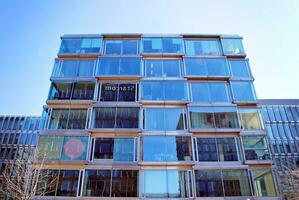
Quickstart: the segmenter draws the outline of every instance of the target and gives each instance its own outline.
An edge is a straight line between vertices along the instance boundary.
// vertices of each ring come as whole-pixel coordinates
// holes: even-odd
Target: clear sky
[[[26,0],[0,0],[0,55],[1,59],[0,72],[0,114],[39,115],[46,100],[50,84],[49,78],[54,60],[59,48],[60,42],[59,37],[64,34],[95,33],[206,33],[237,34],[244,36],[243,42],[255,79],[255,87],[259,98],[299,98],[299,0],[205,0],[105,0]]]

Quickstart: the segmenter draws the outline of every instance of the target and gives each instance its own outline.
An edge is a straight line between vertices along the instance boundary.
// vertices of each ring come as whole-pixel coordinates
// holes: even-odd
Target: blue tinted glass
[[[64,60],[61,65],[60,76],[58,77],[76,77],[78,72],[78,61],[76,60]]]
[[[229,75],[228,66],[226,59],[222,59],[218,58],[220,59],[205,59],[207,67],[207,71],[209,76],[227,76]]]
[[[186,48],[186,54],[189,55],[221,55],[219,44],[218,40],[185,40]]]
[[[140,75],[141,65],[141,59],[139,58],[121,58],[120,66],[119,75]]]
[[[80,53],[81,43],[81,39],[63,39],[61,43],[60,49],[59,53]]]
[[[190,75],[205,76],[207,75],[206,63],[204,59],[196,58],[185,58],[184,61],[185,61],[185,65],[186,75]]]
[[[100,58],[98,68],[97,75],[118,75],[119,73],[120,59],[118,58]]]
[[[210,101],[209,94],[209,87],[208,83],[191,83],[191,87],[192,99],[193,102],[208,102]]]
[[[177,82],[171,81],[165,81],[164,84],[164,91],[165,101],[176,101],[174,100],[182,101],[186,101],[188,100],[187,95],[187,86],[186,82],[180,81],[175,81]]]
[[[113,160],[116,161],[133,161],[134,157],[134,139],[132,138],[115,138],[114,141],[114,145]]]
[[[221,39],[222,46],[224,54],[225,55],[241,55],[245,54],[242,43],[242,40],[240,39],[229,38],[225,39]]]
[[[165,117],[164,114],[164,110],[160,108],[146,108],[145,111],[145,129],[148,130],[164,130],[164,121]]]
[[[254,101],[256,100],[256,96],[254,91],[253,86],[251,82],[231,82],[232,89],[235,102],[236,101]]]
[[[229,61],[230,65],[233,78],[234,77],[246,78],[250,78],[251,76],[249,69],[248,62],[247,60],[231,60]]]
[[[209,83],[210,98],[211,102],[229,102],[229,96],[227,88],[227,85],[224,83]]]
[[[212,108],[205,107],[199,108],[191,107],[193,108],[189,108],[190,112],[190,116],[191,128],[197,129],[206,128],[214,128],[215,126],[215,120],[213,110]]]
[[[142,89],[142,94],[141,99],[144,100],[150,100],[163,101],[164,99],[163,82],[157,82],[159,81],[153,82],[146,81],[148,82],[143,82],[141,83]]]
[[[164,60],[163,63],[163,77],[180,77],[180,70],[181,72],[180,67],[180,61],[178,60]]]
[[[122,40],[106,40],[105,43],[106,47],[105,45],[105,54],[115,54],[119,55],[121,54],[122,44]]]
[[[102,43],[102,39],[100,38],[86,38],[82,39],[81,49],[81,53],[98,53],[100,52],[100,48]]]
[[[123,40],[123,50],[122,54],[125,55],[134,55],[138,54],[138,40]]]
[[[182,39],[178,38],[164,38],[162,39],[163,49],[163,53],[183,53],[182,46]]]
[[[64,139],[63,143],[61,159],[64,160],[86,160],[87,151],[88,143],[88,137],[78,136],[65,136]]]
[[[37,145],[38,139],[38,135],[36,134],[32,134],[31,145]]]
[[[177,159],[177,153],[176,148],[177,150],[176,140],[175,136],[146,136],[144,137],[143,138],[143,160],[146,161],[176,161]]]
[[[160,38],[143,38],[142,41],[143,53],[162,53],[162,39]]]
[[[93,72],[94,68],[95,60],[80,60],[79,63],[79,67],[78,76],[81,77],[91,77],[93,76]]]
[[[184,110],[180,108],[166,108],[164,109],[165,115],[165,122],[164,129],[167,130],[184,130]]]
[[[161,60],[146,60],[145,63],[145,76],[148,77],[163,77],[163,61]]]
[[[83,53],[81,54],[88,53],[98,53],[100,52],[101,42],[102,41],[101,38],[86,38],[82,39],[80,38],[76,38],[72,39],[68,38],[69,39],[62,39],[62,41],[59,53],[61,54],[66,53],[76,54]]]
[[[142,173],[144,173],[144,191],[143,196],[145,196],[147,198],[166,198],[168,197],[167,188],[167,171],[165,170],[146,170]]]

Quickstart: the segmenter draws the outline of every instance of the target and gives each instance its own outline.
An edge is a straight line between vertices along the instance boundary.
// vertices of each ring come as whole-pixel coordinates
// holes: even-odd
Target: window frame
[[[95,55],[102,54],[103,48],[103,37],[101,36],[72,36],[70,37],[66,36],[62,36],[61,39],[60,47],[59,48],[58,55],[82,55],[86,54],[91,55]],[[99,45],[99,51],[97,52],[93,52],[89,53],[83,52],[83,48],[84,49],[82,46],[84,38],[85,39],[94,40],[98,39]],[[80,48],[76,50],[79,52],[76,52],[66,53],[62,51],[63,41],[67,41],[68,40],[80,40]],[[92,48],[92,46],[91,46],[87,48]],[[94,41],[91,41],[91,45],[93,42]]]
[[[249,59],[247,58],[243,59],[237,58],[231,58],[227,59],[229,67],[231,78],[234,80],[252,80],[254,79],[252,74],[253,74],[249,63]],[[235,77],[233,71],[231,61],[242,61],[246,63],[245,66],[246,64],[246,70],[248,74],[248,77],[236,76]]]
[[[254,85],[252,81],[230,81],[230,87],[233,99],[233,102],[236,103],[245,103],[249,102],[247,103],[257,102],[257,98],[256,91]],[[239,96],[239,95],[234,93],[236,92],[233,85],[235,83],[243,83],[241,84],[245,83],[250,84],[251,94],[249,94],[253,96],[253,99],[251,100],[245,99],[247,100],[242,99],[238,99],[237,100],[236,95]],[[245,97],[240,97],[243,98]],[[239,93],[238,91],[237,93]]]
[[[140,53],[143,55],[185,55],[184,40],[182,36],[144,36],[142,37],[141,38],[141,44]],[[164,47],[163,40],[165,39],[180,39],[180,43],[181,49],[180,47],[180,52],[173,53],[165,52]],[[151,40],[160,40],[161,45],[161,49],[157,50],[160,52],[145,52],[144,44],[144,40],[148,40],[146,39]]]
[[[183,69],[184,68],[183,64],[183,60],[180,58],[144,58],[142,59],[143,67],[143,77],[147,79],[157,79],[161,78],[166,79],[178,79],[183,78],[184,74]],[[149,62],[150,61],[160,61],[162,65],[162,74],[164,71],[164,63],[168,61],[177,61],[179,66],[179,76],[147,76],[147,62]]]
[[[184,43],[185,53],[186,56],[221,56],[223,55],[223,51],[221,46],[221,42],[219,38],[213,37],[209,38],[188,38],[184,39]],[[216,41],[217,43],[217,47],[218,51],[217,54],[190,54],[188,53],[187,42],[191,42],[189,41]]]
[[[104,46],[103,51],[103,55],[108,56],[118,56],[116,55],[122,56],[139,55],[140,53],[140,39],[134,38],[123,38],[119,39],[115,38],[108,38],[103,40]],[[120,54],[107,54],[107,41],[121,41],[121,50]],[[124,52],[124,46],[123,41],[130,41],[128,40],[136,41],[137,45],[136,43],[136,54],[126,54],[122,53]]]
[[[221,48],[223,53],[223,55],[228,56],[236,56],[245,57],[246,55],[246,54],[242,40],[244,39],[241,37],[220,37]],[[225,50],[224,44],[225,42],[223,41],[227,41],[229,40],[238,41],[240,45],[238,48],[240,48],[240,53],[230,53],[226,51],[228,50]],[[237,48],[234,45],[232,46],[235,48]]]

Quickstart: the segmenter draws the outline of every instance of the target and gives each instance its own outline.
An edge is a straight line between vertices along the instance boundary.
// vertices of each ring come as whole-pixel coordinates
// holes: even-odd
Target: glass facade
[[[298,117],[296,108],[287,109],[281,114],[281,109],[266,110],[273,119],[280,115],[278,126],[264,126],[260,111],[256,99],[250,67],[239,36],[205,35],[156,35],[120,34],[112,35],[108,34],[96,37],[90,36],[63,37],[60,51],[54,65],[47,104],[44,108],[42,123],[41,136],[38,143],[40,158],[45,158],[50,180],[57,176],[56,188],[46,196],[66,198],[99,198],[110,199],[114,198],[125,199],[129,198],[148,199],[192,199],[204,197],[247,198],[269,196],[277,196],[277,189],[271,168],[272,164],[265,129],[271,128],[277,139],[269,140],[277,142],[277,152],[293,152],[299,135],[294,134]],[[280,120],[291,119],[289,129]],[[10,121],[2,120],[1,127],[7,128]],[[4,143],[10,143],[12,139],[2,136]],[[291,141],[290,145],[285,144],[286,139]],[[282,135],[281,130],[288,130]]]

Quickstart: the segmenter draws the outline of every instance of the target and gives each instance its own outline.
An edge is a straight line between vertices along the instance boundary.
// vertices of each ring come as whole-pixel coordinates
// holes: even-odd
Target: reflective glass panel
[[[215,138],[197,138],[197,147],[198,157],[198,161],[218,161],[217,147],[216,140]]]
[[[186,82],[180,81],[165,81],[164,84],[164,91],[165,101],[177,101],[175,100],[182,101],[186,101],[188,100],[187,95],[187,86]]]
[[[114,151],[113,160],[116,161],[133,161],[134,159],[134,138],[115,138],[114,141]]]
[[[214,109],[213,107],[215,122],[216,128],[239,128],[238,116],[235,108],[229,107],[215,107]]]
[[[70,109],[69,112],[68,120],[67,125],[67,129],[85,129],[86,122],[87,118],[87,109]]]
[[[49,129],[65,129],[67,128],[67,124],[69,112],[69,109],[53,109],[51,115],[49,126]]]
[[[223,170],[222,175],[223,173],[223,181],[225,196],[251,196],[251,194],[249,184],[248,174],[246,170]]]
[[[223,191],[223,186],[221,172],[220,170],[203,171],[199,170],[201,171],[196,170],[195,173],[196,197],[217,197],[224,196]]]
[[[256,101],[256,97],[255,92],[253,86],[254,85],[250,82],[239,82],[233,81],[235,82],[231,82],[231,84],[233,95],[235,101]]]
[[[78,82],[74,84],[72,95],[72,99],[83,100],[92,100],[94,95],[95,83],[90,83]]]
[[[142,41],[143,53],[162,53],[162,39],[160,38],[143,38]]]
[[[207,69],[207,75],[212,76],[229,76],[228,64],[226,59],[224,58],[212,58],[214,59],[207,58],[206,60],[205,58]]]
[[[237,38],[223,38],[221,39],[222,47],[224,55],[243,55],[245,54],[244,49],[242,44],[242,40]]]
[[[138,108],[118,107],[117,109],[116,124],[116,128],[138,128],[139,118],[139,108]]]
[[[216,138],[217,144],[218,153],[219,157],[219,161],[238,161],[238,152],[236,144],[235,138],[230,138],[226,137],[228,138]]]
[[[59,54],[77,54],[94,53],[98,53],[100,52],[100,48],[102,43],[102,39],[100,38],[63,38],[61,44]]]
[[[266,138],[265,136],[242,136],[243,145],[245,153],[245,156],[246,160],[267,160],[271,159],[270,157],[269,150],[267,145]]]
[[[53,82],[51,86],[51,87],[48,100],[61,100],[70,99],[72,90],[72,83],[55,83]]]
[[[60,170],[58,184],[56,196],[77,196],[78,185],[79,177],[79,170]]]
[[[159,60],[153,59],[151,60],[145,60],[145,76],[148,77],[179,77],[181,76],[180,61],[181,60]]]
[[[121,55],[122,51],[122,40],[105,40],[105,54],[112,54]]]
[[[215,127],[215,123],[214,114],[212,110],[208,108],[189,108],[190,112],[191,128],[197,129],[204,128],[213,128]]]
[[[138,171],[136,170],[113,170],[112,173],[112,186],[111,197],[138,197]]]
[[[79,60],[78,63],[79,61],[78,66],[79,64],[78,69],[78,76],[81,77],[90,77],[94,76],[94,68],[96,60]]]
[[[86,160],[87,153],[88,147],[88,137],[80,136],[65,136],[64,139],[62,148],[62,152],[61,159],[64,160]]]
[[[187,76],[207,76],[207,74],[208,74],[205,60],[202,58],[186,58],[184,59],[185,65],[185,72]]]
[[[102,107],[98,108],[94,108],[93,117],[93,127],[96,128],[113,128],[115,127],[116,113],[116,108],[105,107]]]
[[[183,53],[183,49],[182,40],[181,38],[164,38],[162,39],[163,53],[178,53],[182,54]]]
[[[252,130],[256,130],[263,129],[263,125],[261,119],[260,112],[256,109],[239,109],[240,116],[242,121],[242,127],[243,129]]]
[[[258,170],[252,170],[252,174],[254,182],[255,192],[256,192],[256,196],[276,196],[276,191],[274,183],[274,181],[271,170],[267,169],[260,169]]]
[[[111,178],[111,171],[109,170],[85,170],[84,182],[83,189],[83,196],[91,196],[104,197],[108,197],[110,196]]]
[[[232,76],[238,78],[251,78],[251,74],[249,69],[249,65],[247,60],[229,60]]]
[[[186,54],[189,55],[221,55],[221,53],[218,40],[216,39],[204,39],[202,40],[185,40],[186,50]]]

